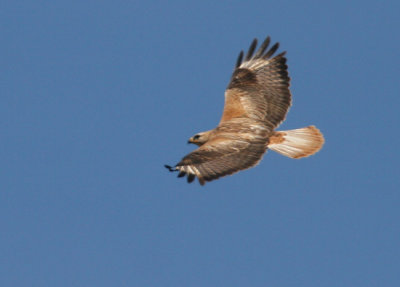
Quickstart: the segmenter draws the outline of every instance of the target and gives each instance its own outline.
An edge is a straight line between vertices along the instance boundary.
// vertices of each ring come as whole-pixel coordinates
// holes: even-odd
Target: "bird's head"
[[[212,131],[205,131],[207,132],[202,132],[198,133],[192,137],[188,140],[188,143],[196,144],[196,145],[200,146],[207,142],[209,140],[210,132]]]

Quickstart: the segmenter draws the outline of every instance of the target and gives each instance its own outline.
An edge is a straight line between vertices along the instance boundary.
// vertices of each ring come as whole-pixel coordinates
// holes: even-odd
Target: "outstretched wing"
[[[202,185],[207,181],[211,181],[220,177],[232,174],[241,170],[249,168],[257,164],[261,159],[266,150],[267,146],[269,132],[266,128],[255,122],[245,119],[235,120],[225,123],[216,129],[216,136],[196,150],[190,153],[186,156],[174,167],[165,166],[171,171],[179,171],[178,177],[188,176],[187,179],[189,183],[197,177]]]
[[[272,132],[285,118],[288,110],[291,104],[291,96],[289,88],[290,83],[290,79],[288,75],[285,54],[284,52],[272,57],[278,48],[280,43],[277,43],[267,50],[271,39],[268,36],[256,53],[254,53],[257,43],[257,39],[254,39],[245,57],[243,51],[239,54],[234,72],[225,93],[225,106],[220,124],[235,118],[248,118],[263,122]]]
[[[265,142],[253,143],[237,140],[222,140],[217,138],[205,144],[196,150],[184,157],[175,167],[170,169],[179,171],[178,177],[188,176],[187,179],[190,184],[197,176],[201,185],[204,185],[206,181],[211,181],[227,175],[232,174],[241,170],[249,168],[257,164],[261,159],[266,149]]]

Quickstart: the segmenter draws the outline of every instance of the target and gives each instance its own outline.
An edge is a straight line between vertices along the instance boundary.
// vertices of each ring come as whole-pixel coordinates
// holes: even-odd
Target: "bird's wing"
[[[202,185],[207,181],[211,181],[220,177],[232,174],[241,170],[249,168],[257,164],[261,159],[266,150],[269,131],[263,127],[254,124],[242,123],[234,120],[231,122],[227,122],[216,129],[216,136],[196,150],[185,156],[174,168],[166,166],[172,171],[179,171],[178,177],[188,176],[187,181],[192,182],[196,176]]]
[[[291,94],[289,89],[290,79],[288,75],[285,54],[284,52],[272,57],[278,48],[280,43],[277,43],[267,50],[270,40],[268,36],[256,53],[254,53],[257,43],[257,39],[254,39],[245,57],[242,50],[237,60],[236,66],[228,86],[225,92],[225,104],[223,113],[220,124],[235,118],[248,118],[263,122],[271,131],[277,127],[284,119],[291,104]]]

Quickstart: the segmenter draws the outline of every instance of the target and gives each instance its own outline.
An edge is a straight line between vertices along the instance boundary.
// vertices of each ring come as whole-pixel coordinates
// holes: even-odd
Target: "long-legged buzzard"
[[[197,144],[199,148],[185,156],[180,162],[173,167],[165,165],[170,171],[179,171],[178,178],[186,175],[189,183],[197,177],[202,186],[207,181],[211,181],[257,165],[266,151],[270,149],[291,158],[300,158],[309,156],[319,151],[324,143],[324,138],[320,131],[314,126],[284,131],[274,131],[285,118],[291,103],[291,94],[289,88],[290,80],[287,69],[285,51],[273,57],[279,46],[279,42],[275,44],[268,50],[271,37],[267,37],[256,53],[257,39],[253,40],[246,55],[241,51],[237,60],[235,68],[229,84],[225,92],[225,105],[221,120],[216,129],[198,133],[189,139],[190,143]]]

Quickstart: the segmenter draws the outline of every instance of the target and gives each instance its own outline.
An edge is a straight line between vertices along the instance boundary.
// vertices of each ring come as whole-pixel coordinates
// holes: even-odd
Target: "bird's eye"
[[[200,137],[200,135],[196,135],[192,138],[195,140],[199,139]]]

